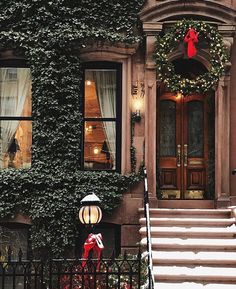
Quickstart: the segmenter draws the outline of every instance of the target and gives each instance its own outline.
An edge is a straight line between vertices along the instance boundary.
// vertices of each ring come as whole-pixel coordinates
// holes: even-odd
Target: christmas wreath
[[[190,20],[183,20],[176,23],[174,27],[170,28],[169,32],[165,33],[163,37],[159,36],[157,37],[156,46],[156,51],[154,57],[156,62],[158,78],[164,82],[168,90],[176,93],[180,92],[184,95],[188,95],[194,93],[204,93],[212,89],[216,86],[218,81],[224,70],[225,65],[228,59],[221,35],[219,33],[215,27],[203,22],[197,22]],[[176,73],[173,63],[169,59],[170,53],[179,48],[180,47],[184,47],[188,58],[194,57],[197,53],[196,44],[200,45],[203,43],[209,51],[211,57],[210,62],[211,65],[209,71],[198,76],[192,79],[184,77]]]

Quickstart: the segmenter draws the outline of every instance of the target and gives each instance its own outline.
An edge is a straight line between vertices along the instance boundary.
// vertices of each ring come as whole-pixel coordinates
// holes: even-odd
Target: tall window
[[[84,169],[99,170],[120,170],[120,122],[121,112],[120,108],[121,102],[121,65],[107,62],[108,63],[89,63],[84,66],[84,111],[83,109],[84,123],[83,162]]]
[[[9,168],[27,168],[31,166],[32,129],[31,112],[31,78],[30,69],[21,64],[16,66],[12,61],[0,61],[0,169]]]

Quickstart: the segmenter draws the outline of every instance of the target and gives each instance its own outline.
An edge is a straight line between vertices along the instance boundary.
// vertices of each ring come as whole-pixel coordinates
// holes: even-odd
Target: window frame
[[[30,235],[31,225],[29,224],[24,223],[14,222],[1,221],[0,223],[0,227],[2,227],[7,228],[7,229],[12,231],[17,230],[27,230],[27,236],[26,238],[27,246],[25,254],[27,259],[28,257],[29,259],[32,248],[31,240]],[[9,246],[11,245],[9,244],[8,244]]]
[[[3,68],[30,68],[30,67],[25,59],[21,59],[15,58],[16,59],[9,58],[11,59],[0,59],[0,69]],[[32,108],[33,110],[33,106],[32,104],[31,111],[31,116],[1,116],[1,113],[0,116],[0,122],[6,120],[15,121],[13,120],[24,121],[31,121],[31,123],[33,123],[33,119],[32,115],[33,113]],[[31,166],[29,167],[32,167],[32,153],[31,156]],[[32,146],[33,144],[33,136],[32,138]],[[32,137],[33,135],[33,131],[32,132]],[[33,129],[33,125],[32,128]]]
[[[81,166],[82,170],[89,171],[100,171],[117,172],[121,172],[121,132],[122,126],[121,128],[122,106],[122,63],[105,61],[94,61],[92,62],[86,62],[82,64],[82,70],[83,74],[82,79],[82,87],[81,91],[82,91],[81,105],[82,121],[82,128],[81,149]],[[116,80],[116,118],[106,117],[108,118],[85,117],[85,69],[111,69],[116,70],[117,75]],[[115,169],[89,169],[84,167],[84,145],[85,137],[84,133],[85,127],[85,122],[89,121],[94,121],[98,122],[100,121],[115,122],[116,134],[116,162]]]

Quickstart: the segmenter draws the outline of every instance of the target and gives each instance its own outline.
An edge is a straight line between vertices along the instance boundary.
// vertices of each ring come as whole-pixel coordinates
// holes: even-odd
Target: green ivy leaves
[[[0,5],[0,49],[12,48],[25,56],[30,66],[32,75],[33,115],[33,151],[32,168],[18,170],[8,169],[0,172],[0,218],[11,217],[21,213],[29,215],[32,220],[31,237],[33,247],[39,249],[45,248],[55,254],[61,255],[68,246],[73,246],[77,232],[76,227],[78,221],[76,217],[81,198],[90,192],[95,192],[102,201],[103,212],[110,213],[118,206],[122,198],[122,194],[131,184],[140,180],[140,174],[133,174],[129,176],[123,176],[117,173],[101,172],[84,172],[79,170],[80,156],[81,127],[82,123],[80,110],[81,102],[81,63],[78,51],[89,43],[98,41],[131,43],[139,41],[141,37],[135,32],[138,25],[138,13],[144,1],[138,0],[127,1],[103,0],[99,1],[85,0],[80,1],[58,0],[20,0],[1,0]]]

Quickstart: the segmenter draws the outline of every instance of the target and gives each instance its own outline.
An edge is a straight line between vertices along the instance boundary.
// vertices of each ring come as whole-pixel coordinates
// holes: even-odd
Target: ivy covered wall
[[[19,213],[23,213],[31,217],[33,225],[31,231],[32,244],[34,248],[41,248],[46,247],[54,253],[61,254],[66,247],[74,244],[77,211],[82,197],[93,190],[101,199],[104,211],[110,212],[119,205],[123,192],[133,183],[139,180],[139,175],[123,176],[117,173],[101,172],[81,172],[79,167],[80,159],[81,121],[80,106],[81,68],[80,57],[78,51],[92,42],[105,41],[113,45],[119,42],[127,44],[140,41],[138,14],[145,0],[102,0],[98,1],[86,0],[75,1],[69,0],[1,0],[0,5],[0,49],[13,49],[19,54],[25,55],[32,73],[33,116],[33,136],[32,165],[31,169],[7,169],[0,172],[0,218],[13,217]]]

